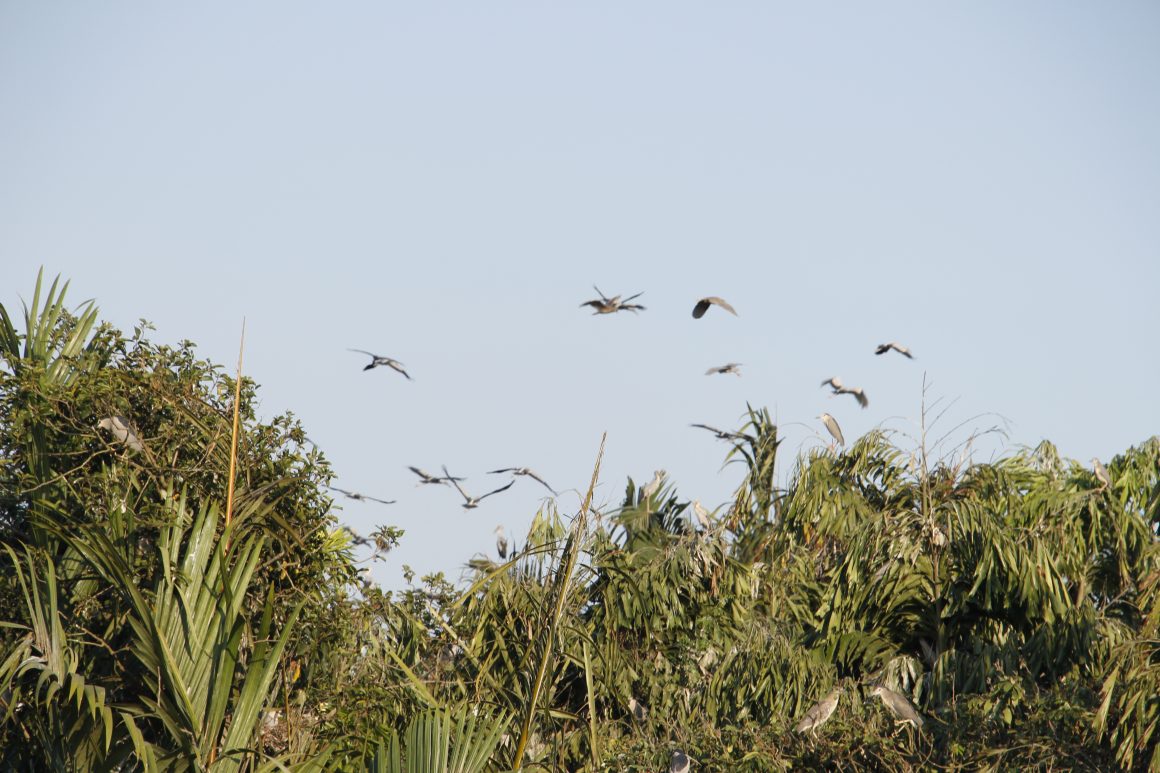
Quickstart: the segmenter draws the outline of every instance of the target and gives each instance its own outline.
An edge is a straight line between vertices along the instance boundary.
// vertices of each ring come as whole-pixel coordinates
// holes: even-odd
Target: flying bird
[[[391,358],[378,355],[368,351],[359,349],[347,349],[350,351],[365,354],[372,358],[370,363],[363,368],[364,372],[380,366],[385,366],[389,367],[405,376],[408,380],[412,380],[408,373],[404,369],[403,364]]]
[[[903,355],[909,359],[914,359],[914,358],[910,350],[906,347],[896,342],[891,342],[878,345],[875,352],[876,355],[881,355],[887,353],[892,349]]]
[[[729,363],[725,365],[711,368],[706,371],[704,375],[725,374],[733,374],[739,377],[741,376],[739,368],[741,367],[741,363]]]
[[[529,477],[538,482],[546,488],[555,496],[559,496],[557,491],[552,488],[545,480],[532,470],[526,467],[510,467],[491,471],[487,474],[500,474],[509,472],[515,476],[524,476]]]
[[[844,446],[845,442],[840,427],[835,419],[829,413],[821,413],[818,417],[822,422],[827,430],[838,444]]]
[[[503,526],[499,524],[494,531],[496,535],[496,547],[498,556],[502,561],[507,559],[509,543],[506,537]]]
[[[465,501],[461,506],[465,509],[475,509],[483,499],[511,488],[514,484],[514,479],[505,486],[482,495],[475,497],[467,494],[457,482],[462,479],[451,476],[444,465],[443,468],[446,480],[450,481],[463,497]]]
[[[924,725],[924,721],[906,697],[882,685],[877,685],[871,691],[871,695],[877,695],[896,718],[903,723],[909,722],[920,728]]]
[[[396,503],[396,500],[385,500],[355,492],[332,486],[327,486],[330,490],[338,492],[344,495],[348,498],[357,501],[372,501],[387,505]]]
[[[454,478],[435,476],[428,473],[419,468],[409,465],[408,469],[420,477],[420,485],[425,484],[434,484],[445,485],[449,482],[459,481],[463,481],[465,478]]]
[[[115,415],[101,419],[96,426],[111,432],[115,439],[137,452],[144,451],[144,444],[128,420],[121,416]]]
[[[836,376],[821,382],[821,387],[829,386],[835,393],[844,387],[843,383],[840,377]]]
[[[671,757],[669,773],[688,773],[691,769],[691,759],[684,751],[674,751]]]
[[[868,399],[861,387],[843,387],[838,389],[835,389],[833,393],[838,395],[843,394],[848,394],[854,396],[860,406],[864,409],[868,407]]]
[[[614,296],[610,298],[606,296],[594,284],[594,288],[600,297],[580,304],[581,308],[588,306],[594,308],[594,315],[615,313],[621,311],[630,311],[634,313],[645,309],[644,305],[629,303],[644,293],[642,291],[622,300],[620,295]]]
[[[810,708],[795,727],[795,731],[799,733],[814,732],[824,724],[831,716],[838,705],[841,692],[841,688],[836,688]]]
[[[717,439],[734,441],[747,440],[753,440],[750,436],[743,433],[734,432],[722,430],[705,424],[690,424],[691,427],[704,429],[714,434]]]
[[[692,316],[697,319],[702,318],[712,305],[716,305],[736,316],[737,312],[729,303],[720,297],[712,296],[708,296],[698,300],[692,312]]]
[[[1101,490],[1107,489],[1111,484],[1111,479],[1107,470],[1098,458],[1093,458],[1092,461],[1094,475],[1101,483]]]

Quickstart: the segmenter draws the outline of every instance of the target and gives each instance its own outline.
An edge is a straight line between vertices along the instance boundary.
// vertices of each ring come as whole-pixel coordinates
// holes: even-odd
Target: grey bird
[[[588,306],[594,308],[593,315],[609,314],[621,311],[630,311],[634,313],[645,309],[644,305],[629,303],[644,293],[642,291],[622,300],[620,295],[614,296],[610,298],[606,296],[594,284],[594,288],[600,297],[580,304],[581,308]]]
[[[1101,490],[1107,489],[1112,483],[1109,473],[1105,467],[1098,458],[1092,458],[1092,462],[1094,475],[1101,482]]]
[[[647,718],[648,714],[648,710],[646,706],[635,699],[635,697],[630,697],[629,704],[630,713],[635,721],[643,723]]]
[[[845,441],[840,427],[835,419],[829,413],[823,413],[818,416],[829,433],[839,445],[845,446]]]
[[[875,352],[876,355],[882,355],[892,350],[896,351],[909,359],[914,359],[913,355],[908,348],[894,341],[878,345]]]
[[[503,526],[499,524],[494,531],[496,535],[496,547],[498,556],[502,561],[507,559],[509,543],[506,537]]]
[[[144,451],[144,444],[128,420],[122,416],[116,415],[101,419],[96,427],[110,431],[115,439],[137,452]]]
[[[799,733],[814,732],[824,724],[831,716],[838,705],[841,692],[841,688],[836,688],[810,708],[795,727],[795,731]]]
[[[459,481],[463,481],[465,478],[453,478],[436,476],[426,472],[419,468],[409,465],[408,469],[420,477],[420,485],[425,484],[432,484],[445,485],[449,482]]]
[[[880,697],[883,702],[889,710],[899,721],[904,723],[909,722],[920,728],[924,725],[924,721],[906,697],[882,685],[878,685],[871,690],[871,694]]]
[[[743,433],[722,430],[708,425],[696,423],[690,425],[691,427],[704,429],[714,434],[717,439],[733,441],[752,440],[750,436]]]
[[[691,504],[694,516],[698,524],[703,528],[707,530],[711,529],[711,523],[709,519],[709,513],[701,504],[698,500],[693,500]]]
[[[860,406],[864,409],[868,407],[868,399],[861,387],[843,387],[838,389],[834,390],[834,394],[838,395],[843,394],[848,394],[854,396]]]
[[[359,349],[347,349],[350,351],[365,354],[372,358],[370,363],[363,368],[364,372],[380,366],[387,366],[405,376],[408,380],[412,380],[408,373],[404,369],[403,364],[391,358],[378,355],[368,351]]]
[[[663,480],[667,473],[664,469],[654,471],[654,478],[640,490],[645,500],[650,499],[661,487]]]
[[[450,481],[463,497],[465,501],[461,506],[465,509],[475,509],[483,499],[492,495],[505,491],[514,485],[514,479],[505,486],[482,495],[478,496],[472,496],[466,493],[458,483],[459,478],[452,477],[444,465],[443,469],[446,479]]]
[[[705,375],[724,374],[733,374],[739,377],[741,376],[740,370],[742,363],[729,363],[722,366],[712,367],[705,372]]]
[[[331,486],[327,486],[330,490],[338,492],[344,495],[348,498],[357,501],[372,501],[387,505],[396,503],[396,500],[385,500],[337,487]]]
[[[670,765],[670,773],[688,773],[691,768],[691,759],[687,754],[682,751],[674,751],[671,758]]]
[[[516,476],[524,476],[529,477],[536,481],[545,487],[555,496],[559,496],[557,491],[552,488],[545,480],[532,470],[526,467],[508,467],[487,472],[490,474],[495,474],[510,473]]]
[[[697,301],[692,312],[692,316],[698,319],[704,316],[705,314],[712,305],[716,305],[737,317],[735,309],[726,301],[720,297],[712,296],[707,296]]]

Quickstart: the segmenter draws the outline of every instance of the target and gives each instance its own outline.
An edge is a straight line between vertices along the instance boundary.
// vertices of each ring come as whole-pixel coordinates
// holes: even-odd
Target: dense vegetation
[[[1109,487],[1047,443],[988,464],[967,464],[927,448],[899,449],[884,433],[867,434],[842,453],[820,448],[799,459],[784,489],[775,484],[778,432],[765,410],[750,410],[728,457],[747,472],[733,502],[702,521],[670,480],[646,495],[629,480],[622,505],[612,511],[538,512],[516,558],[500,564],[476,560],[466,588],[432,575],[393,595],[360,582],[348,534],[337,526],[325,489],[331,471],[292,415],[262,422],[253,415],[254,384],[241,384],[236,491],[227,510],[234,379],[196,356],[191,343],[169,347],[98,324],[94,307],[66,310],[63,288],[38,286],[19,327],[0,309],[0,621],[0,767],[15,770],[461,770],[515,769],[663,770],[674,750],[686,750],[700,770],[856,769],[1160,769],[1160,441],[1155,437],[1111,459]],[[905,694],[927,719],[922,730],[898,724],[869,690],[878,683]],[[816,734],[794,733],[796,720],[835,686],[843,688],[836,713]],[[107,416],[126,416],[141,439],[141,449],[97,425]],[[388,529],[375,536],[389,550],[399,533]]]

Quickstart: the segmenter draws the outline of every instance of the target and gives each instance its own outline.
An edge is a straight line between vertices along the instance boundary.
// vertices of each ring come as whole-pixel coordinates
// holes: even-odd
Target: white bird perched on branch
[[[909,359],[914,359],[914,358],[910,350],[906,347],[896,342],[890,342],[888,343],[878,345],[875,352],[876,355],[882,355],[892,350],[896,351]]]
[[[737,312],[728,302],[721,298],[716,296],[709,296],[699,299],[692,312],[692,316],[698,319],[704,316],[705,314],[712,305],[716,305],[737,317]]]
[[[494,531],[496,535],[496,547],[498,556],[502,560],[506,560],[508,553],[508,548],[509,544],[505,534],[503,526],[499,524]]]
[[[654,471],[654,478],[640,490],[644,499],[648,500],[658,491],[662,484],[663,480],[667,473],[664,469]]]
[[[836,688],[811,707],[795,727],[795,731],[799,733],[813,732],[822,726],[831,716],[838,705],[841,692],[841,688]]]
[[[900,721],[904,723],[909,722],[920,728],[924,725],[924,721],[906,697],[882,685],[878,685],[871,690],[871,694],[880,697],[883,702],[892,714]]]
[[[114,415],[100,420],[97,424],[98,428],[108,430],[119,442],[123,443],[131,449],[138,452],[144,451],[144,444],[128,420],[122,416]]]
[[[822,422],[827,430],[838,444],[844,446],[845,442],[841,429],[836,420],[829,413],[821,413],[818,417]]]
[[[711,523],[709,519],[709,513],[701,504],[698,500],[693,500],[691,504],[693,513],[698,524],[703,528],[707,530],[711,529]]]

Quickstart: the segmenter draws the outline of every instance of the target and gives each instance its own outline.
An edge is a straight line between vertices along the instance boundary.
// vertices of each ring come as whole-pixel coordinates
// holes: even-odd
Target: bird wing
[[[405,370],[402,363],[394,360],[388,360],[387,364],[389,367],[405,376],[409,380],[413,380]]]
[[[489,471],[488,474],[500,474],[504,473],[513,472],[519,468],[510,467],[509,468],[505,468]]]
[[[358,349],[348,348],[348,351],[356,352],[364,354],[376,359],[378,359],[380,355],[364,350]]]
[[[869,403],[868,399],[863,390],[859,388],[853,391],[852,392],[859,404],[863,409],[867,408]]]
[[[396,503],[396,500],[385,500],[378,498],[364,495],[365,498],[373,501],[387,505],[394,504]]]
[[[726,434],[730,434],[709,425],[701,424],[692,424],[689,426],[696,428],[701,428],[719,435]]]
[[[332,490],[341,493],[349,497],[353,497],[354,492],[349,491],[338,487],[330,486],[328,487]]]
[[[449,480],[469,504],[472,500],[471,497],[459,486],[457,477],[452,477],[444,464],[442,468],[445,475],[445,480]]]
[[[737,317],[737,313],[733,307],[726,301],[719,297],[712,296],[702,299],[710,304],[714,304],[731,313]]]
[[[621,303],[622,306],[635,299],[643,295],[643,291],[623,299]]]
[[[499,493],[506,490],[510,488],[514,485],[514,479],[506,485],[502,487],[482,495],[476,498],[477,502],[485,498],[494,494]]]
[[[413,466],[408,466],[408,469],[418,476],[424,480],[434,480],[434,476],[433,476],[418,468]]]
[[[692,312],[693,318],[698,319],[704,316],[711,304],[708,299],[701,299],[696,303]]]
[[[558,494],[545,480],[532,470],[526,469],[524,474],[534,479],[550,491],[554,496],[558,496]]]
[[[892,348],[890,344],[881,344],[876,347],[875,354],[877,355],[881,355],[886,353]]]

